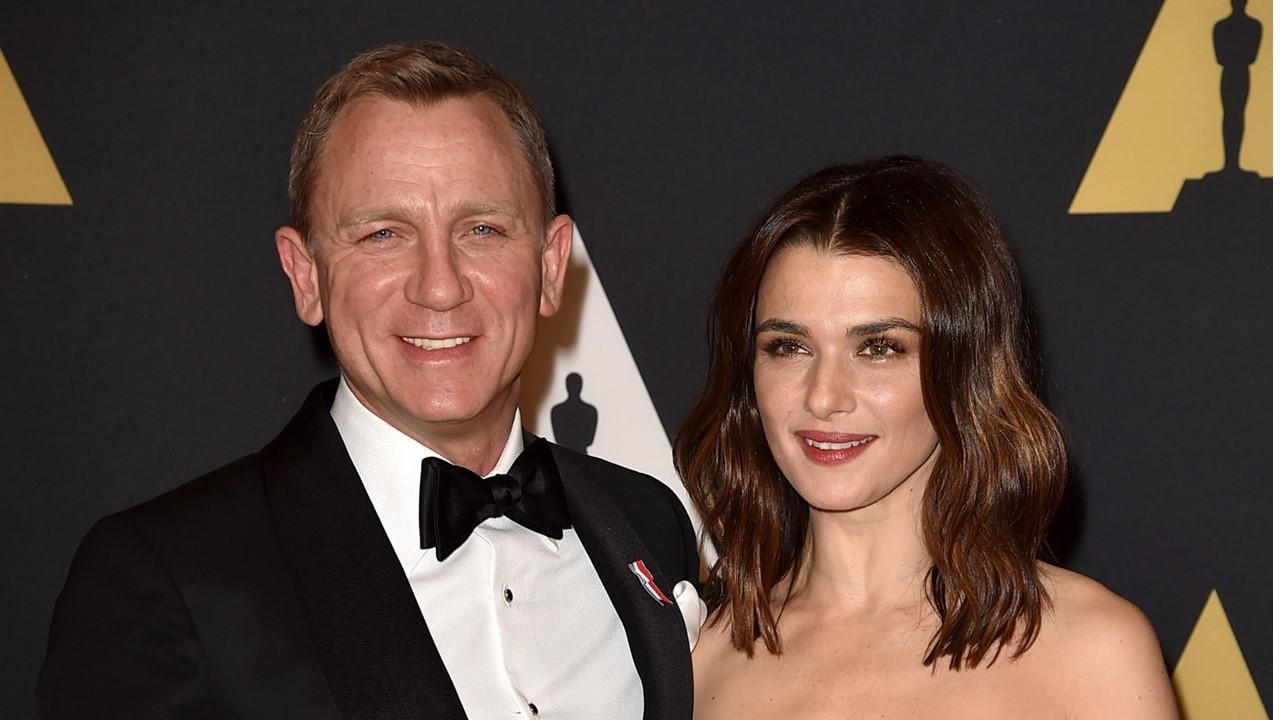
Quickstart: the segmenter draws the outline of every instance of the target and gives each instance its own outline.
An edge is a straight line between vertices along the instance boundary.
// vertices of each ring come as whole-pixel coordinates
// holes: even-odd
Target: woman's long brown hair
[[[1036,396],[1029,381],[1033,365],[1023,297],[1015,265],[989,208],[970,184],[948,167],[915,158],[898,156],[828,168],[800,182],[782,196],[729,260],[717,290],[710,320],[711,361],[705,390],[675,437],[676,464],[719,554],[705,590],[712,623],[728,622],[733,645],[750,656],[759,639],[772,654],[782,653],[777,620],[800,572],[808,536],[809,507],[784,478],[767,447],[755,401],[753,383],[755,301],[763,272],[777,248],[801,244],[829,253],[883,256],[897,261],[912,278],[921,297],[923,326],[921,380],[925,408],[939,439],[939,454],[924,494],[921,525],[931,564],[923,588],[941,623],[922,661],[929,666],[943,659],[951,669],[974,668],[993,650],[992,662],[1007,645],[1016,659],[1034,644],[1048,599],[1037,565],[1049,523],[1061,499],[1066,473],[1065,447],[1055,419]]]

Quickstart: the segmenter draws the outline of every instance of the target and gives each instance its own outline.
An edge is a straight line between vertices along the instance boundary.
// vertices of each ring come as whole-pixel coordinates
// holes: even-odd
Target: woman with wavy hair
[[[719,555],[704,590],[711,614],[694,654],[697,719],[746,717],[1177,718],[1173,697],[1155,636],[1142,612],[1093,581],[1040,560],[1047,528],[1061,498],[1066,472],[1065,448],[1057,424],[1031,388],[1031,352],[1017,271],[990,210],[968,183],[947,167],[914,158],[893,157],[824,170],[798,183],[781,198],[731,257],[717,291],[711,321],[711,364],[706,389],[676,437],[676,462]]]

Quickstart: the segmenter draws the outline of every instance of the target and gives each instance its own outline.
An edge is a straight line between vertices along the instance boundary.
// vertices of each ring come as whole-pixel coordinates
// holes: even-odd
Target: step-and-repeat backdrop
[[[1098,579],[1142,607],[1155,625],[1188,718],[1265,718],[1271,706],[1271,4],[1262,0],[1001,1],[780,4],[621,3],[580,9],[521,2],[279,1],[255,4],[49,2],[0,6],[0,409],[1,543],[6,587],[0,595],[0,717],[29,717],[51,609],[77,542],[92,521],[257,448],[282,425],[314,382],[335,373],[323,337],[298,323],[271,244],[273,228],[287,220],[285,177],[293,129],[319,83],[361,48],[425,36],[467,46],[523,82],[545,118],[561,183],[560,202],[580,223],[566,312],[542,328],[544,342],[526,377],[524,411],[538,431],[673,482],[669,440],[704,381],[707,300],[727,252],[778,192],[820,166],[898,151],[956,165],[988,192],[1014,246],[1036,312],[1045,396],[1066,427],[1073,463],[1071,490],[1052,537],[1059,562]]]

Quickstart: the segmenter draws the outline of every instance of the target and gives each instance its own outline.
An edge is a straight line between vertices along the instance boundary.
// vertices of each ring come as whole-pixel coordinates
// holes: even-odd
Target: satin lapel
[[[689,649],[681,613],[675,605],[662,605],[648,594],[640,580],[628,569],[631,563],[641,559],[652,573],[657,584],[669,598],[673,588],[612,499],[599,484],[609,479],[590,477],[574,458],[551,445],[564,486],[573,524],[624,626],[635,665],[643,684],[645,720],[691,717],[693,692]]]
[[[445,718],[465,720],[465,712],[418,607],[411,588],[351,462],[329,412],[336,386],[335,381],[317,387],[289,425],[261,454],[268,500],[285,555],[303,596],[328,685],[339,713],[345,718]]]

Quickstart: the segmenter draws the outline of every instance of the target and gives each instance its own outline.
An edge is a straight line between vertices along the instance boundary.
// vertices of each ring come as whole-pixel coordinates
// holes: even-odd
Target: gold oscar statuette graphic
[[[0,203],[15,204],[72,205],[72,200],[11,70],[1,51],[0,54]]]
[[[1216,175],[1221,179],[1272,177],[1272,55],[1271,48],[1272,6],[1270,0],[1165,0],[1159,12],[1068,210],[1072,214],[1171,212],[1185,183]]]
[[[1172,679],[1184,720],[1268,720],[1265,708],[1233,632],[1218,594],[1213,589],[1175,668]]]

